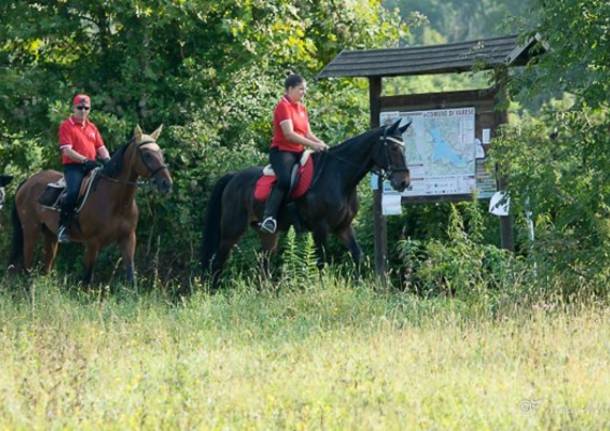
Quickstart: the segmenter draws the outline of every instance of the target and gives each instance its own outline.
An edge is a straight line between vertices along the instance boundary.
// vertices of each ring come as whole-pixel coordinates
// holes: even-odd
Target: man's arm
[[[62,146],[62,151],[63,155],[67,156],[71,160],[81,164],[87,161],[87,158],[80,154],[74,150],[73,150],[71,146],[64,146],[63,148]]]
[[[72,146],[72,134],[68,122],[64,121],[60,126],[58,133],[59,135],[59,145],[61,153],[68,158],[74,162],[83,163],[87,160],[84,156],[74,150]]]
[[[105,161],[109,160],[111,158],[107,149],[103,144],[102,146],[97,148],[97,157],[102,160]]]

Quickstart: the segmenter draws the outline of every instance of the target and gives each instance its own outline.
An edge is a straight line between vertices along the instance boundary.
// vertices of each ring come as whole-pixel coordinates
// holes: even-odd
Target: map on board
[[[402,196],[430,196],[472,193],[476,187],[475,170],[475,108],[464,108],[406,112],[382,112],[380,116],[380,124],[390,124],[398,118],[402,119],[401,124],[412,123],[403,136],[406,147],[405,151],[406,161],[411,173],[411,187],[403,192]]]

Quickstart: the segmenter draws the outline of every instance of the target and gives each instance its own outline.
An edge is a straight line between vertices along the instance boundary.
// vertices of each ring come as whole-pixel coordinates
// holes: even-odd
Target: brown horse
[[[168,168],[165,164],[162,152],[157,142],[162,126],[149,135],[144,134],[138,125],[132,140],[117,150],[109,161],[97,174],[89,196],[72,226],[70,236],[73,241],[84,243],[86,250],[84,283],[91,283],[94,264],[100,250],[108,244],[117,243],[120,247],[128,281],[134,282],[134,265],[133,261],[136,244],[136,230],[138,219],[138,210],[135,199],[138,177],[151,178],[159,192],[166,193],[171,192],[172,180]],[[44,240],[45,262],[43,271],[50,272],[58,248],[57,235],[59,212],[39,204],[39,198],[49,183],[57,181],[62,177],[62,173],[52,170],[45,170],[32,176],[21,185],[16,193],[13,214],[13,248],[11,262],[18,269],[21,263],[26,271],[31,271],[35,243],[42,233]]]

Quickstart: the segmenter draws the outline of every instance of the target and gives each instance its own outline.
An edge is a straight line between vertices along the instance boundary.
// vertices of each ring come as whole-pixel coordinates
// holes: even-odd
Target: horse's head
[[[400,119],[392,125],[384,127],[381,135],[374,151],[373,158],[376,168],[381,171],[381,175],[389,179],[392,187],[396,190],[402,192],[410,185],[410,173],[406,163],[404,151],[405,147],[402,137],[403,134],[411,124],[410,122],[403,126],[400,126]]]
[[[146,178],[151,178],[159,191],[163,193],[168,193],[171,191],[173,182],[168,168],[164,161],[163,153],[157,142],[163,126],[162,125],[149,135],[144,134],[140,127],[136,126],[134,133],[134,138],[135,150],[137,154],[134,161],[134,167],[139,176]]]
[[[3,207],[5,199],[5,192],[4,187],[10,183],[13,178],[12,176],[6,175],[0,175],[0,209]]]

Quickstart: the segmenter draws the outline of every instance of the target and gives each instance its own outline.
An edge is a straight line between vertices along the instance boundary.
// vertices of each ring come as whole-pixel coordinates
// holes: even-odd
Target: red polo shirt
[[[275,108],[273,118],[273,136],[271,148],[278,148],[282,151],[296,152],[300,152],[304,150],[304,146],[287,140],[284,135],[280,125],[280,123],[286,120],[292,120],[293,128],[294,132],[299,135],[305,137],[310,129],[307,111],[304,105],[300,103],[290,101],[287,96],[283,96]]]
[[[78,123],[72,116],[60,124],[59,132],[59,143],[60,149],[71,148],[78,153],[90,160],[95,160],[98,147],[99,148],[105,145],[99,132],[94,124],[88,120],[83,123]],[[66,156],[62,154],[62,164],[74,164],[79,162],[74,161]]]

